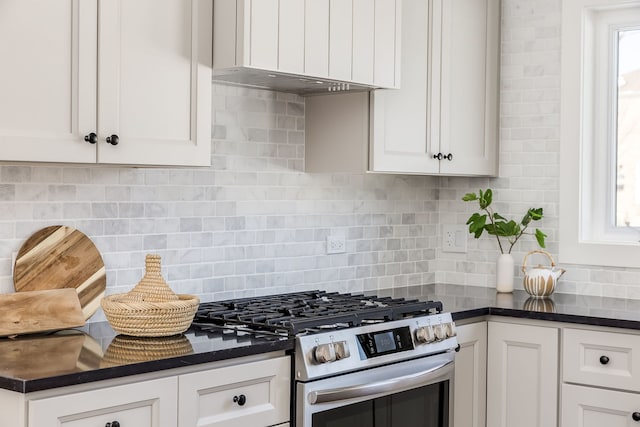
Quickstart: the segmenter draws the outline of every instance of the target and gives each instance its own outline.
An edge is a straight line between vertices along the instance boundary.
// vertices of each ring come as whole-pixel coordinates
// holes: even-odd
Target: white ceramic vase
[[[512,254],[501,254],[497,260],[496,269],[496,288],[497,292],[506,293],[513,292],[514,280],[514,260]]]

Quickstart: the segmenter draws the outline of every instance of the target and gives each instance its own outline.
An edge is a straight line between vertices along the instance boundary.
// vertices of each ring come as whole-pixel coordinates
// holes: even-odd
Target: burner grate
[[[200,304],[194,320],[194,325],[214,325],[218,327],[241,326],[252,330],[273,332],[285,335],[294,335],[310,333],[329,328],[339,329],[357,326],[366,323],[388,321],[442,312],[442,303],[435,301],[406,300],[402,298],[364,296],[360,294],[336,293],[315,290],[314,291],[246,298]]]

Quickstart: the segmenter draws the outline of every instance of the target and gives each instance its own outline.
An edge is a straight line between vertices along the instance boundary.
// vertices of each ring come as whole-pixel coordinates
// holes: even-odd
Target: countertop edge
[[[452,312],[452,319],[455,321],[490,315],[497,316],[519,318],[524,319],[549,321],[578,324],[593,326],[611,327],[627,329],[640,329],[640,321],[608,318],[585,315],[581,315],[525,310],[512,308],[494,307],[484,307]]]
[[[24,394],[34,392],[118,378],[167,370],[248,356],[263,354],[276,351],[290,351],[294,349],[294,339],[289,339],[248,346],[188,355],[139,363],[123,365],[84,372],[80,372],[38,379],[13,379],[0,376],[0,388]]]

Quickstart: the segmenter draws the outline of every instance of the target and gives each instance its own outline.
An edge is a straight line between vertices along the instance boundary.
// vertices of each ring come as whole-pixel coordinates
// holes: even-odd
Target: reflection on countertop
[[[26,335],[13,338],[0,338],[0,388],[17,391],[22,393],[169,369],[276,351],[288,351],[293,349],[293,340],[286,337],[262,337],[230,330],[189,330],[183,334],[166,337],[134,337],[116,334],[106,322],[88,324],[78,329],[60,331],[55,333]]]

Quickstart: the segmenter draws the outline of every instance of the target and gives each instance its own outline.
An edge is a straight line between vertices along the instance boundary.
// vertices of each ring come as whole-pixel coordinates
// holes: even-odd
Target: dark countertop
[[[161,338],[135,338],[117,335],[106,322],[89,324],[79,330],[69,330],[47,335],[27,335],[16,339],[0,338],[0,388],[24,393],[163,370],[276,351],[291,351],[294,347],[294,340],[284,338],[275,340],[230,334],[190,332],[178,336]],[[634,329],[640,329],[640,300],[633,300],[564,294],[555,294],[549,299],[535,299],[519,289],[510,294],[497,294],[494,288],[438,284],[425,285],[365,292],[369,295],[400,297],[409,299],[440,300],[456,321],[490,315]]]
[[[277,351],[289,351],[294,349],[294,339],[281,338],[275,339],[258,338],[247,335],[196,332],[190,331],[177,336],[154,338],[139,338],[117,335],[106,322],[88,324],[77,330],[68,330],[46,335],[25,335],[14,339],[0,338],[0,388],[24,393],[140,374]]]
[[[376,291],[376,295],[418,299],[423,300],[439,300],[443,302],[444,310],[452,313],[454,322],[480,316],[491,315],[592,325],[633,329],[640,329],[640,300],[555,293],[547,298],[532,298],[524,290],[516,290],[512,293],[505,294],[497,293],[494,288],[441,284],[426,285]]]

